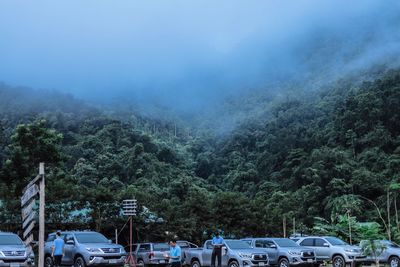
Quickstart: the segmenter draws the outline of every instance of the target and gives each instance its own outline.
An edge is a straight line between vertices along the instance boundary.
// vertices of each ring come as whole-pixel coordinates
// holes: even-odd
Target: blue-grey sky
[[[1,0],[0,5],[0,80],[8,84],[60,90],[82,97],[97,99],[109,99],[125,94],[145,102],[185,107],[202,106],[206,103],[217,103],[227,94],[264,86],[278,80],[313,77],[317,70],[328,76],[342,75],[349,71],[365,68],[377,63],[397,64],[400,50],[400,1],[392,0],[326,0],[278,0],[231,1],[191,0],[144,0],[140,1],[130,0]]]

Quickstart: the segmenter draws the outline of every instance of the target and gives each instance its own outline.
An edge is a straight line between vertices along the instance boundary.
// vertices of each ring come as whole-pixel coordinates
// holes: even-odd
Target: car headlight
[[[250,254],[243,253],[239,253],[239,256],[242,258],[251,259],[252,257],[252,255]]]
[[[103,252],[99,249],[97,248],[86,248],[87,251],[88,249],[88,251],[93,253],[96,252],[101,252],[99,253]]]
[[[0,252],[0,256],[5,257],[4,253],[1,251]]]
[[[357,249],[343,249],[347,252],[355,253],[358,252]]]
[[[291,255],[301,256],[301,252],[299,251],[289,251],[287,252]]]

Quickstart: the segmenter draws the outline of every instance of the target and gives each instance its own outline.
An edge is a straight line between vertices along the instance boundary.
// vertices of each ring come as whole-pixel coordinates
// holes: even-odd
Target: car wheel
[[[390,267],[398,267],[399,265],[399,261],[400,261],[398,257],[394,256],[393,256],[389,258],[389,263]]]
[[[74,263],[74,267],[85,267],[86,265],[86,264],[83,258],[79,256],[79,257],[76,258]]]
[[[312,267],[320,267],[321,264],[319,263],[316,263],[312,264]]]
[[[279,260],[278,267],[289,267],[289,263],[288,259],[284,258],[283,258]]]
[[[229,262],[228,267],[239,267],[239,263],[237,261],[233,260],[234,261]]]
[[[46,256],[45,261],[45,267],[53,267],[54,265],[54,263],[52,257],[48,256]]]
[[[143,260],[141,259],[139,259],[137,263],[139,265],[137,266],[145,267],[145,264]]]
[[[200,263],[198,263],[200,262],[196,260],[191,263],[191,267],[201,267]]]
[[[334,256],[332,260],[332,263],[333,267],[345,267],[346,265],[345,259],[342,256],[338,255],[339,256]]]

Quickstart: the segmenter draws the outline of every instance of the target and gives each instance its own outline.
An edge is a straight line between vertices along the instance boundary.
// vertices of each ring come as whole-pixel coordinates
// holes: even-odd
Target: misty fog
[[[113,103],[141,106],[144,110],[148,107],[159,106],[186,113],[202,111],[219,105],[223,99],[229,96],[245,93],[254,89],[273,90],[280,87],[275,84],[291,82],[328,81],[380,64],[393,68],[399,64],[400,41],[400,1],[361,0],[351,1],[338,0],[330,1],[200,1],[32,1],[8,0],[0,2],[0,81],[13,86],[26,86],[42,89],[54,89],[69,93],[92,102]]]

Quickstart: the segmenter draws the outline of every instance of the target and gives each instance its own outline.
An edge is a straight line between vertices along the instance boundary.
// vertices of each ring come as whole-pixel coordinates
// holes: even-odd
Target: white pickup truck
[[[222,251],[222,267],[252,267],[269,266],[269,261],[268,256],[266,252],[260,249],[256,249],[252,247],[245,241],[239,240],[226,239],[223,246]],[[195,248],[186,250],[185,264],[194,267],[206,267],[211,266],[211,259],[213,248],[211,240],[207,240],[202,248]]]

